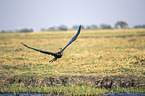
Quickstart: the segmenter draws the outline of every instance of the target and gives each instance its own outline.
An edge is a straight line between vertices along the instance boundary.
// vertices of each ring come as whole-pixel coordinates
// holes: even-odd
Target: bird
[[[55,53],[56,52],[52,52],[38,49],[31,47],[27,45],[22,42],[20,43],[23,45],[28,48],[39,52],[53,56],[55,57],[53,59],[49,61],[50,63],[53,62],[62,57],[63,53],[64,50],[74,41],[75,41],[80,33],[81,29],[81,25],[80,25],[77,32],[72,38],[66,45],[63,49],[62,47],[61,50]]]

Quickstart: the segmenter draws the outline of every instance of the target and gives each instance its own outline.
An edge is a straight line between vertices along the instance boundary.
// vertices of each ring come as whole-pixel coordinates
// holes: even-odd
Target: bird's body
[[[57,59],[62,57],[63,53],[64,50],[74,41],[75,41],[80,33],[81,29],[81,25],[80,24],[78,31],[75,36],[71,39],[65,47],[58,52],[55,52],[57,53],[47,51],[41,50],[34,48],[30,47],[27,45],[23,43],[21,44],[30,49],[32,49],[39,52],[50,55],[54,56],[55,57],[51,60],[49,61],[52,62],[57,60]]]
[[[62,52],[59,52],[55,53],[55,55],[52,55],[56,58],[61,58],[63,54]]]

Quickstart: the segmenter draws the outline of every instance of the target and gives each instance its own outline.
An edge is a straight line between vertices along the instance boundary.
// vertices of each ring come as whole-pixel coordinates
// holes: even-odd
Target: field
[[[116,29],[112,30],[82,30],[77,40],[70,45],[64,52],[62,57],[53,63],[49,63],[49,60],[53,59],[53,57],[48,55],[37,52],[27,48],[20,44],[23,42],[32,47],[49,51],[56,52],[60,50],[59,48],[63,48],[77,31],[46,32],[30,33],[10,33],[0,34],[0,79],[0,93],[19,93],[23,92],[38,93],[44,93],[62,95],[95,95],[114,92],[121,93],[119,92],[132,93],[145,93],[145,29]]]

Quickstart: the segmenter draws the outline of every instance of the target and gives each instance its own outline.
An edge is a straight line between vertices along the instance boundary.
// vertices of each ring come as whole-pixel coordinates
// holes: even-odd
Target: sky
[[[102,24],[108,24],[114,27],[115,23],[118,21],[124,21],[128,24],[130,28],[134,27],[136,25],[141,25],[145,24],[145,0],[0,0],[0,31],[3,30],[14,30],[24,28],[31,28],[35,30],[33,31],[38,31],[42,28],[48,28],[54,26],[66,25],[70,28],[74,25],[83,25],[85,26],[94,24],[98,26]]]

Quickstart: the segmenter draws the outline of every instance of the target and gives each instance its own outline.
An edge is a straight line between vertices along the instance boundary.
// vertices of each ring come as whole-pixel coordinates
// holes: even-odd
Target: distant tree
[[[118,26],[123,29],[123,28],[127,28],[128,26],[129,25],[125,22],[123,21],[119,21],[115,24],[115,28],[118,28]]]
[[[103,29],[112,29],[112,27],[110,25],[106,24],[102,24],[99,26]]]
[[[91,25],[87,25],[85,29],[89,30],[93,30],[98,28],[97,25],[93,25],[95,24]]]
[[[55,27],[50,27],[49,26],[48,31],[54,31],[58,29]]]
[[[91,24],[91,29],[98,29],[97,25],[93,24],[92,26]]]
[[[62,31],[67,31],[68,29],[66,25],[61,25],[57,28]]]
[[[45,28],[41,28],[40,31],[46,31],[46,29]]]
[[[140,25],[135,25],[134,28],[142,28],[142,26]]]
[[[87,25],[86,28],[87,30],[91,29],[91,26]]]
[[[24,33],[33,32],[33,29],[30,29],[24,28],[16,31],[19,33]]]
[[[135,25],[134,28],[145,28],[145,25]]]
[[[73,30],[77,30],[79,26],[80,25],[73,25],[72,28]]]
[[[6,33],[6,31],[5,30],[1,30],[0,33]]]
[[[24,33],[33,32],[33,29],[29,29],[25,28],[24,29],[14,30],[4,30],[0,31],[0,33]]]
[[[85,29],[84,25],[81,25],[81,29]]]
[[[0,33],[14,33],[14,31],[10,30],[1,30]]]
[[[145,28],[145,24],[141,26],[143,27],[144,28]]]

